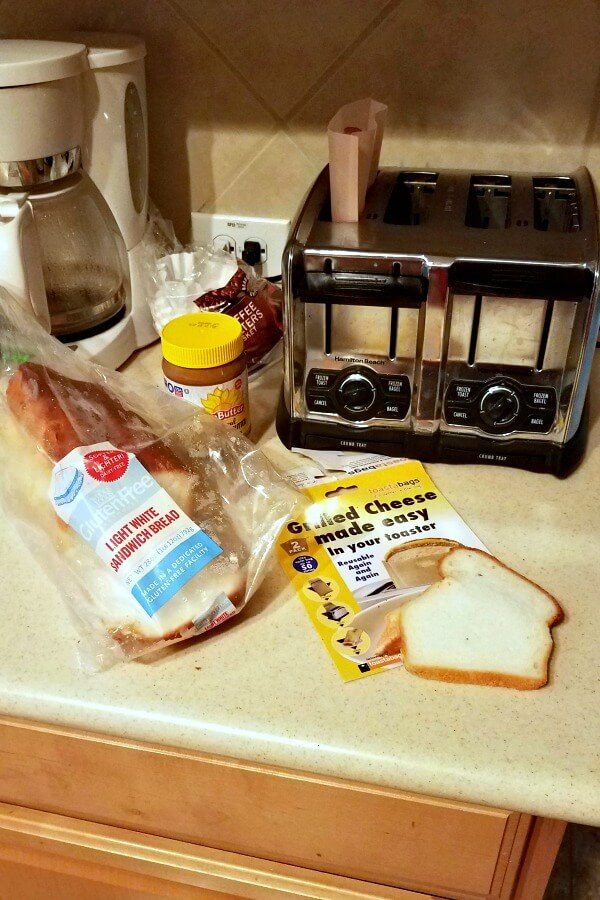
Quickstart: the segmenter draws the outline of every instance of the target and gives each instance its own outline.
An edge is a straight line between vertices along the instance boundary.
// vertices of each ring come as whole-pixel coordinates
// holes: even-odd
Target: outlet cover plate
[[[256,241],[261,245],[261,262],[255,266],[257,273],[269,278],[281,277],[283,254],[291,228],[291,220],[287,219],[208,212],[200,211],[192,212],[192,233],[194,241],[235,252],[238,258],[242,260],[242,252],[246,241]]]

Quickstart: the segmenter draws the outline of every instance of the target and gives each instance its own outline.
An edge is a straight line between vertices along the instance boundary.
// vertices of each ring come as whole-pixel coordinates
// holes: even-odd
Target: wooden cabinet
[[[520,893],[529,900],[541,897],[564,826],[512,812],[409,794],[405,792],[103,736],[18,721],[0,720],[0,884],[20,887],[1,894],[29,900],[46,897],[52,885],[61,897],[96,900],[145,897],[338,897],[400,898],[435,896],[469,900],[507,900],[523,890],[521,874],[538,893]]]

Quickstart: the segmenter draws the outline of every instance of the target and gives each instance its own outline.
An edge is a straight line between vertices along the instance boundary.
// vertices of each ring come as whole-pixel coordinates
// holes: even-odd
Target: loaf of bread
[[[73,379],[36,363],[22,363],[14,373],[7,386],[6,397],[9,414],[2,423],[2,449],[5,459],[19,462],[19,480],[15,486],[20,519],[42,527],[44,539],[79,576],[86,589],[75,612],[92,632],[102,629],[122,646],[127,655],[135,656],[154,646],[198,633],[196,623],[209,612],[217,600],[229,602],[236,608],[244,603],[250,550],[244,538],[251,526],[244,519],[243,501],[233,510],[222,497],[207,451],[196,445],[191,455],[181,443],[168,446],[145,420],[98,383]],[[56,515],[48,497],[53,465],[75,449],[105,442],[134,455],[172,499],[222,550],[219,554],[152,615],[143,608],[86,541]]]
[[[456,682],[510,687],[523,690],[540,688],[548,682],[548,662],[554,645],[550,628],[562,619],[563,613],[556,599],[543,589],[483,551],[461,547],[451,549],[439,562],[441,579],[399,608],[388,623],[388,640],[402,650],[404,666],[408,671],[426,678]]]

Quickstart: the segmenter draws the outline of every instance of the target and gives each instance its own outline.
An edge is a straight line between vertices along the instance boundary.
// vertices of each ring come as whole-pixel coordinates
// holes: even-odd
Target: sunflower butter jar
[[[247,366],[244,354],[242,327],[235,318],[217,312],[199,312],[181,316],[170,321],[163,329],[161,335],[164,383],[168,392],[201,408],[222,422],[232,426],[244,434],[249,434],[251,425],[249,411]]]

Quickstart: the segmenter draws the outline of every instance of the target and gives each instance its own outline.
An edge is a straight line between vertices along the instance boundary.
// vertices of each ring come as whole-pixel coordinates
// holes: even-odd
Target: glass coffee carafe
[[[125,246],[115,220],[105,200],[86,173],[78,170],[57,181],[27,188],[38,236],[52,333],[63,340],[73,340],[101,330],[123,313],[127,291]]]

